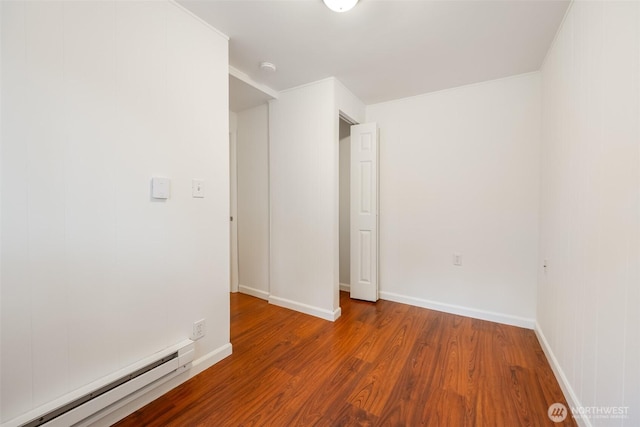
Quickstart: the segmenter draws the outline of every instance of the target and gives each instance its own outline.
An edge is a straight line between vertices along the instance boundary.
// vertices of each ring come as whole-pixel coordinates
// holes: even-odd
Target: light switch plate
[[[453,256],[453,265],[457,266],[461,266],[462,264],[462,255],[459,253],[454,253]]]
[[[159,199],[168,199],[170,196],[170,179],[166,178],[156,177],[152,177],[152,198]]]
[[[192,181],[192,197],[195,198],[204,198],[204,180],[194,179]]]

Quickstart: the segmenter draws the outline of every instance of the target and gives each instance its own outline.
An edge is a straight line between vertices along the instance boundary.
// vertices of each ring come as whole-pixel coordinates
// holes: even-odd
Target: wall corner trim
[[[341,315],[341,308],[339,307],[332,311],[294,301],[270,295],[268,301],[271,304],[303,313],[317,317],[325,320],[334,321],[338,319]]]
[[[245,294],[261,299],[268,301],[270,296],[269,292],[262,290],[254,288],[240,284],[238,288],[239,288],[239,292]]]
[[[270,101],[272,101],[279,98],[279,92],[263,84],[259,83],[254,80],[246,73],[230,65],[229,66],[229,75],[230,75],[243,82],[255,89],[271,97]]]
[[[511,315],[455,305],[433,301],[383,291],[379,291],[379,295],[381,299],[402,303],[456,315],[460,315],[477,319],[490,321],[498,323],[530,329],[534,329],[536,320],[527,318]]]
[[[284,93],[293,92],[297,91],[297,90],[318,85],[330,83],[328,82],[335,82],[336,79],[333,77],[328,77],[320,80],[315,81],[306,83],[296,86],[279,91],[280,94]]]
[[[168,0],[168,3],[179,9],[183,12],[191,17],[200,23],[228,41],[230,40],[230,37],[221,31],[214,27],[209,23],[197,15],[192,12],[184,6],[175,0]]]
[[[575,408],[581,407],[582,406],[580,402],[558,362],[538,322],[536,322],[534,330],[539,342],[557,380],[570,407]],[[575,418],[575,420],[580,427],[593,427],[588,418],[580,418]],[[571,410],[569,407],[569,413]]]

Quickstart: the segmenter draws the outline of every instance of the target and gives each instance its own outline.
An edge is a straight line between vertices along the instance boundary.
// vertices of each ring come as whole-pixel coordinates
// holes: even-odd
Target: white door
[[[350,258],[350,294],[351,298],[377,302],[378,296],[378,130],[375,122],[366,124],[351,126],[351,171]]]

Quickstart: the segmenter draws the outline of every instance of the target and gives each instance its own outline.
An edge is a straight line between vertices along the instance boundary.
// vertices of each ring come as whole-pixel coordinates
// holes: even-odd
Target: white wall
[[[364,104],[337,79],[333,79],[334,83],[335,102],[333,128],[334,126],[334,141],[337,141],[338,148],[335,153],[334,164],[337,165],[334,177],[334,190],[337,198],[340,199],[340,154],[342,138],[341,135],[341,117],[347,118],[349,122],[357,124],[365,122],[366,112],[366,108]],[[344,241],[340,239],[341,234],[340,227],[344,226],[340,219],[340,206],[336,206],[334,213],[335,226],[334,231],[335,238],[334,279],[335,286],[334,291],[334,306],[338,308],[339,304],[340,276],[346,272],[340,272],[343,262],[350,262],[350,249],[347,256],[349,261],[341,259],[341,253],[340,244],[344,245]],[[341,283],[350,283],[350,273],[347,282]],[[350,235],[347,237],[350,242]]]
[[[270,264],[270,302],[332,320],[340,316],[339,301],[339,116],[341,112],[358,121],[364,119],[364,105],[333,77],[282,92],[278,99],[270,102],[269,108],[271,253]]]
[[[189,337],[194,320],[207,319],[207,336],[196,343],[197,359],[229,347],[229,245],[228,90],[227,39],[169,1],[19,2],[2,1],[2,100],[1,325],[2,331],[1,394],[1,420],[7,420]],[[172,196],[167,202],[150,200],[150,177],[164,176],[172,179]],[[191,199],[191,178],[206,180],[206,199]]]
[[[229,111],[229,132],[237,132],[237,115],[235,112],[231,111]]]
[[[340,211],[339,218],[340,271],[339,280],[342,285],[350,285],[350,156],[351,151],[350,140],[350,124],[343,120],[340,120],[339,127],[339,187],[339,207]]]
[[[384,298],[486,319],[532,327],[535,312],[536,266],[537,254],[540,120],[539,75],[534,73],[368,106],[367,121],[377,122],[380,130],[380,296]],[[453,266],[453,253],[462,254],[462,266]]]
[[[629,406],[629,420],[609,419],[589,420],[593,425],[640,426],[640,285],[639,265],[640,129],[640,4],[636,2],[592,2],[574,1],[542,69],[542,92],[543,124],[540,258],[548,260],[548,272],[540,269],[537,314],[538,332],[571,400],[578,406]]]
[[[238,213],[237,217],[238,227],[239,267],[239,291],[264,299],[269,298],[269,177],[268,104],[238,112],[237,152],[238,176]]]
[[[329,319],[339,316],[339,308],[334,306],[334,283],[337,290],[337,242],[337,176],[338,172],[337,113],[334,109],[335,101],[333,79],[329,79],[279,93],[279,99],[270,102],[269,116],[271,224],[270,302]]]
[[[334,88],[336,100],[335,101],[338,113],[348,118],[350,122],[357,124],[360,123],[364,123],[366,115],[366,108],[364,104],[338,80],[334,78]],[[337,120],[335,125],[338,125]]]

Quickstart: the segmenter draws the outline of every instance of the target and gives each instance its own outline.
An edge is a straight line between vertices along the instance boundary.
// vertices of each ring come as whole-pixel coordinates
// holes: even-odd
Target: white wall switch
[[[195,198],[204,198],[204,180],[193,179],[192,182],[192,197]]]
[[[152,198],[159,199],[168,199],[170,196],[170,179],[166,178],[156,177],[152,177]]]
[[[453,256],[453,264],[456,266],[461,266],[462,264],[462,255],[458,253],[454,253]]]

